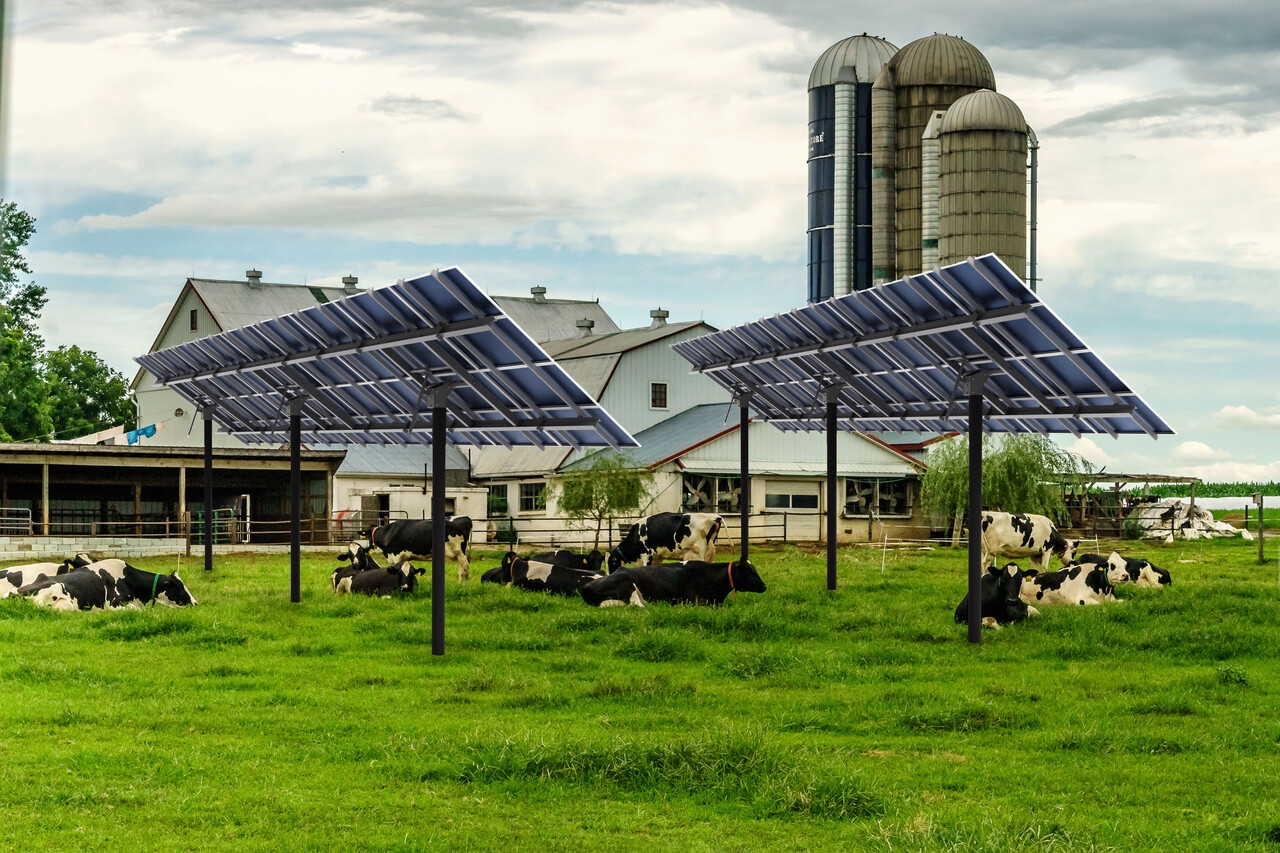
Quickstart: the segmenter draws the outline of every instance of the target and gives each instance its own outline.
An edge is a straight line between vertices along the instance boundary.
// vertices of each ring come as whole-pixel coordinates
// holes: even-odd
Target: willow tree
[[[548,487],[555,492],[560,510],[566,517],[587,527],[595,526],[595,548],[599,547],[602,529],[615,518],[632,514],[639,508],[653,480],[653,475],[645,469],[637,466],[628,456],[597,451],[584,466],[563,474]]]
[[[1093,469],[1083,458],[1060,447],[1047,437],[1037,434],[1007,434],[997,437],[984,437],[982,461],[982,495],[985,508],[1011,512],[1041,514],[1059,523],[1068,516],[1062,492],[1062,483],[1082,481]],[[936,442],[930,449],[928,467],[922,483],[922,500],[925,511],[930,517],[963,519],[967,515],[969,494],[969,472],[968,441],[963,435]]]

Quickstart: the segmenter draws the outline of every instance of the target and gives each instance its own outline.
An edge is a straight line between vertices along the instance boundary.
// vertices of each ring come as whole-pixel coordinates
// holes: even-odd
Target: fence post
[[[783,544],[787,544],[788,538],[788,513],[785,512],[782,514],[783,530],[782,540]]]

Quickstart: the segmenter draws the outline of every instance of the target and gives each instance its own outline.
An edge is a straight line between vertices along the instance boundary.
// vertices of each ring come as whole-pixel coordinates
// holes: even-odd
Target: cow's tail
[[[708,542],[714,544],[717,540],[719,532],[723,525],[723,518],[717,514],[708,532]]]

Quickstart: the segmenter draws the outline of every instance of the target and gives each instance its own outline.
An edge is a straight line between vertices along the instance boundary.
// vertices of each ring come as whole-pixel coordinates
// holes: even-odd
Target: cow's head
[[[1024,578],[1033,578],[1038,573],[1034,570],[1023,571],[1016,563],[1011,562],[998,569],[993,566],[987,571],[996,578],[996,592],[999,609],[1003,610],[1003,619],[997,617],[998,622],[1022,622],[1027,616],[1028,610],[1027,605],[1020,596]]]
[[[729,575],[733,589],[738,591],[760,593],[766,592],[767,588],[756,568],[749,560],[729,562]]]
[[[401,561],[385,569],[389,573],[398,576],[400,581],[399,591],[411,594],[415,589],[417,584],[417,576],[424,574],[426,569],[416,568],[407,561]]]
[[[1081,540],[1062,539],[1062,545],[1053,549],[1055,553],[1059,558],[1063,566],[1071,563],[1074,558]]]
[[[612,549],[608,555],[607,562],[610,572],[615,571],[624,564],[634,562],[644,553],[643,538],[645,526],[643,523],[636,523],[631,526],[619,545]]]
[[[183,582],[177,571],[169,575],[159,575],[156,584],[155,602],[169,607],[195,606],[197,602]]]

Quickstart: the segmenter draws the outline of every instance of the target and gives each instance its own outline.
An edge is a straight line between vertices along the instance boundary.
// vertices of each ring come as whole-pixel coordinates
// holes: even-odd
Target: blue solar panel
[[[246,443],[287,444],[291,399],[301,405],[302,441],[309,443],[407,444],[429,442],[431,405],[436,396],[446,394],[450,442],[506,446],[635,447],[637,443],[588,393],[458,268],[452,268],[137,357],[135,361],[198,408],[214,406],[213,420]]]
[[[1174,431],[994,254],[981,257],[674,344],[672,348],[704,374],[735,394],[750,392],[752,410],[784,430],[822,429],[828,387],[838,387],[838,412],[842,429],[944,432],[966,430],[965,377],[977,371],[993,371],[984,386],[984,428],[997,432],[1144,434],[1154,437]]]

